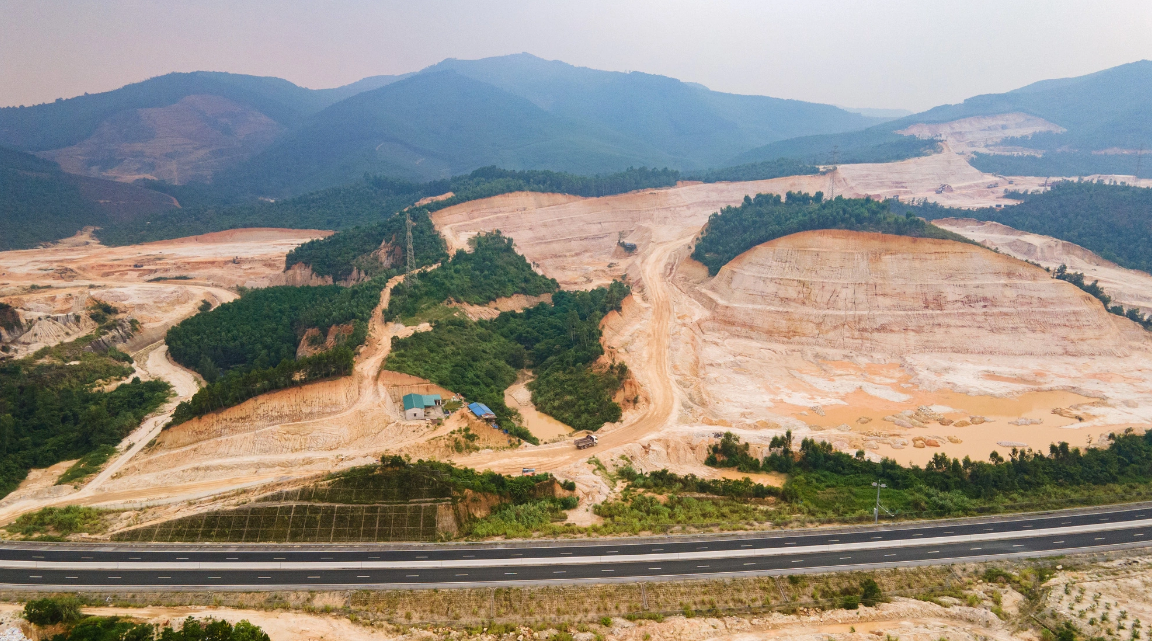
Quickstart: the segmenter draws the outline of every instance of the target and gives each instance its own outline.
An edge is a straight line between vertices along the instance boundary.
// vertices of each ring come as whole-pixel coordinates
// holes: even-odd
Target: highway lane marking
[[[602,572],[615,572],[615,570],[613,569],[603,569]]]
[[[794,542],[785,542],[784,545],[795,545],[798,543]]]
[[[117,576],[109,576],[108,579],[121,579],[121,577]]]
[[[65,578],[67,579],[78,580],[79,577],[73,576],[66,576]]]
[[[505,575],[515,575],[518,573],[512,572],[505,572]]]
[[[159,576],[156,578],[161,579],[171,579],[171,576]],[[65,577],[68,578],[76,578],[74,577]]]
[[[754,565],[757,563],[753,562],[747,562],[742,565],[746,566],[750,565]]]
[[[226,560],[238,560],[238,557],[226,557]]]
[[[289,562],[285,563],[209,562],[176,563],[166,562],[72,562],[0,560],[0,568],[21,569],[88,570],[205,570],[268,569],[282,570],[333,569],[394,569],[487,567],[561,564],[568,565],[629,561],[663,560],[676,561],[769,556],[809,553],[823,553],[872,549],[916,547],[924,543],[890,539],[882,541],[792,546],[786,552],[782,547],[733,549],[675,553],[574,557],[569,554],[561,558],[525,558],[519,553],[515,553],[516,558],[473,560],[385,561]],[[1046,528],[1027,533],[1028,538],[1062,533],[1077,534],[1093,532],[1106,533],[1152,526],[1152,520],[1092,523],[1065,528]],[[983,541],[999,541],[1024,538],[1022,532],[1016,530],[946,537],[925,538],[926,541],[944,544]],[[1054,540],[1049,545],[1064,544],[1066,540]]]
[[[1023,544],[1015,544],[1011,547],[1023,547]]]
[[[223,577],[217,576],[209,576],[208,579],[214,579],[218,580],[222,578]],[[169,577],[160,577],[163,578],[171,578]]]
[[[893,553],[891,554],[886,554],[883,556],[887,557],[894,556],[897,554]]]
[[[1145,535],[1142,533],[1137,533],[1132,536],[1136,537],[1140,537]]]
[[[845,557],[840,557],[839,561],[840,560],[844,560],[853,558],[851,556],[847,556]]]
[[[314,576],[309,576],[306,578],[311,579],[317,579],[322,578],[321,575],[316,575]],[[266,577],[262,577],[260,578],[264,578]]]
[[[417,574],[413,574],[411,575],[406,575],[406,578],[410,578],[419,577],[419,575]]]
[[[705,565],[698,565],[697,568],[707,568],[711,566]]]
[[[938,550],[934,551],[930,551],[926,553],[930,554],[937,554],[941,552]]]
[[[561,573],[565,573],[567,572],[562,570],[560,571],[555,571],[552,573],[557,574]]]
[[[803,562],[803,559],[798,559],[800,560],[793,560],[792,563],[798,563]]]
[[[970,548],[970,550],[980,550],[983,548],[979,547],[972,547],[974,548]]]
[[[744,544],[739,547],[743,548],[749,548],[754,547],[750,544]]]
[[[916,533],[911,536],[915,537],[919,537],[924,535],[921,533]]]
[[[655,548],[650,551],[652,552],[658,552],[663,551],[663,548]]]
[[[358,575],[357,578],[370,578],[370,575]]]
[[[30,575],[29,578],[39,579],[42,578],[42,575]]]
[[[659,567],[650,567],[647,569],[652,570],[660,570],[663,568]]]
[[[267,576],[259,576],[256,578],[261,579],[267,579],[269,580],[273,577]],[[311,578],[310,576],[309,578]]]

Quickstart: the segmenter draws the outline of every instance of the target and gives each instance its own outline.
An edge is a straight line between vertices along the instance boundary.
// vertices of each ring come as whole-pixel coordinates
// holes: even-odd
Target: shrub
[[[27,602],[23,611],[23,617],[28,621],[36,625],[45,626],[78,621],[81,617],[79,602],[70,598],[58,598],[48,597]]]

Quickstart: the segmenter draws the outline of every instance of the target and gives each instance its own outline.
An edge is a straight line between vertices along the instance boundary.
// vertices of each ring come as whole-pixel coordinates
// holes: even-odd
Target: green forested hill
[[[747,197],[739,207],[728,207],[711,215],[702,235],[696,244],[692,257],[707,266],[711,275],[715,275],[725,264],[751,248],[774,239],[803,231],[834,229],[877,232],[917,237],[948,239],[968,243],[973,242],[957,234],[938,228],[911,214],[903,215],[893,213],[887,202],[868,199],[847,199],[840,197],[827,201],[819,191],[814,195],[789,192],[786,201],[773,194],[758,194],[753,198]]]
[[[460,251],[435,269],[420,275],[418,282],[410,286],[394,289],[384,316],[388,321],[415,316],[427,308],[439,305],[450,299],[459,302],[481,305],[500,298],[521,294],[532,296],[558,291],[559,287],[556,281],[536,273],[524,258],[514,250],[512,238],[502,236],[498,231],[492,234],[481,234],[471,239],[471,251]]]
[[[839,162],[882,162],[913,157],[932,150],[933,143],[893,133],[914,124],[946,122],[963,118],[1019,112],[1039,117],[1067,129],[1063,134],[1045,133],[1025,138],[1007,139],[1001,144],[1021,146],[1045,151],[1045,156],[979,156],[974,164],[983,170],[1011,175],[1074,176],[1107,173],[1131,174],[1135,167],[1134,157],[1090,153],[1111,148],[1131,150],[1152,149],[1152,61],[1143,60],[1079,77],[1040,81],[1006,93],[979,95],[958,104],[945,105],[856,132],[799,137],[769,144],[738,155],[729,162],[735,164],[788,157],[810,162],[830,163],[835,149]]]
[[[0,251],[33,247],[40,243],[71,236],[86,226],[105,225],[117,220],[125,222],[173,208],[172,200],[162,194],[130,185],[66,174],[54,163],[26,153],[0,147]]]
[[[918,215],[930,219],[949,217],[966,217],[999,222],[1017,229],[1053,237],[1080,245],[1122,266],[1152,273],[1152,189],[1090,182],[1057,182],[1048,191],[1038,194],[1026,194],[1020,204],[1008,207],[972,210],[947,208],[929,204],[910,209]]]

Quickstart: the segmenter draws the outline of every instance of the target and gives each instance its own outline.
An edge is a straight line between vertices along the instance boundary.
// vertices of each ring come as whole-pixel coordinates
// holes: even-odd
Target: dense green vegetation
[[[41,626],[65,625],[65,631],[51,636],[49,641],[270,641],[269,637],[260,628],[243,619],[234,626],[226,621],[209,618],[198,620],[188,616],[180,630],[167,626],[158,629],[152,624],[135,623],[118,617],[83,617],[80,601],[74,597],[47,597],[28,601],[22,611],[23,618],[34,625]]]
[[[394,288],[384,318],[388,321],[416,316],[422,311],[450,300],[477,305],[481,305],[500,298],[520,294],[531,296],[554,292],[559,289],[556,281],[538,274],[513,247],[513,240],[497,232],[490,234],[482,234],[470,239],[471,251],[459,251],[436,269],[420,275],[415,285]]]
[[[96,225],[106,221],[106,216],[95,205],[84,198],[77,185],[52,162],[30,155],[0,147],[0,250],[6,250],[31,247],[41,242],[56,240],[73,234],[86,225]]]
[[[599,324],[605,314],[618,308],[628,291],[625,285],[614,283],[610,287],[584,292],[556,292],[551,305],[542,304],[522,312],[505,312],[492,321],[473,322],[455,317],[437,321],[430,332],[422,332],[403,339],[395,338],[385,367],[428,379],[492,409],[504,430],[517,425],[517,414],[503,402],[503,391],[515,381],[517,370],[528,367],[537,377],[529,385],[536,408],[575,428],[596,430],[606,422],[619,420],[621,409],[611,398],[628,374],[622,363],[601,369],[594,364],[602,354]],[[525,431],[525,440],[534,441]]]
[[[747,196],[739,207],[727,207],[720,212],[712,214],[691,256],[708,267],[710,274],[715,275],[723,266],[740,254],[757,245],[798,232],[825,229],[842,229],[971,242],[960,235],[938,228],[910,214],[898,215],[891,212],[888,203],[869,199],[847,199],[840,197],[830,201],[824,200],[821,191],[813,195],[788,192],[786,202],[777,195],[759,194],[752,198]]]
[[[70,505],[61,508],[46,507],[34,512],[24,514],[4,528],[9,532],[27,537],[40,536],[61,537],[76,533],[98,533],[104,531],[107,526],[100,510],[86,506]]]
[[[865,459],[862,451],[855,456],[836,451],[827,443],[804,438],[797,451],[791,448],[791,434],[773,439],[768,456],[759,461],[749,456],[747,447],[730,433],[711,450],[709,465],[740,468],[743,472],[772,471],[790,475],[779,496],[788,506],[787,513],[801,513],[821,518],[846,519],[870,517],[876,494],[870,484],[880,478],[889,486],[881,496],[885,506],[900,516],[949,516],[1007,509],[1023,504],[1038,507],[1059,507],[1070,502],[1109,503],[1132,491],[1146,492],[1152,484],[1152,432],[1139,436],[1131,431],[1113,437],[1109,447],[1081,450],[1064,443],[1051,445],[1048,453],[1014,450],[1007,460],[994,451],[988,462],[949,458],[940,452],[924,467],[903,467],[890,458],[877,463]]]
[[[1152,154],[1146,153],[1144,158],[1138,161],[1137,154],[1106,154],[1072,151],[1047,151],[1041,156],[1029,155],[975,154],[970,163],[980,171],[1000,175],[1019,176],[1070,177],[1087,176],[1097,174],[1110,174],[1126,176],[1134,175],[1138,168],[1139,161],[1141,177],[1147,178],[1152,175]]]
[[[874,163],[893,162],[932,154],[939,150],[939,141],[932,139],[925,139],[893,133],[895,128],[890,122],[859,131],[822,135],[803,136],[771,143],[743,153],[732,159],[732,163],[755,163],[780,159],[792,159],[817,165],[831,165],[857,163]],[[910,119],[902,119],[895,122],[903,122]]]
[[[318,276],[330,276],[336,281],[344,281],[352,275],[354,270],[369,277],[381,275],[385,279],[402,272],[406,262],[405,226],[407,218],[397,212],[379,223],[348,229],[328,237],[307,242],[288,252],[285,261],[286,269],[298,264],[308,265]],[[445,243],[433,226],[424,207],[409,211],[413,226],[412,230],[414,261],[417,267],[432,265],[447,258]]]
[[[373,280],[350,287],[330,286],[303,287],[281,286],[247,291],[238,299],[186,319],[169,330],[166,337],[170,355],[178,363],[195,370],[209,382],[232,371],[266,368],[294,358],[303,335],[309,328],[317,328],[325,336],[331,326],[351,323],[355,329],[345,343],[353,348],[362,343],[366,335],[368,317],[379,302],[382,282]]]
[[[109,320],[102,329],[78,340],[42,349],[23,359],[0,361],[0,495],[7,495],[24,479],[29,469],[47,467],[116,444],[169,397],[170,386],[162,381],[141,382],[137,377],[107,392],[96,389],[104,383],[122,379],[132,374],[131,359],[115,350],[103,353],[86,350],[116,320]]]
[[[324,379],[350,375],[353,369],[354,355],[352,348],[345,344],[315,355],[294,360],[286,358],[275,366],[233,370],[196,392],[191,399],[180,403],[174,411],[169,425],[175,425],[220,409],[236,405],[261,394]]]
[[[241,298],[187,319],[169,330],[166,338],[172,358],[177,362],[198,372],[209,384],[175,409],[172,425],[239,403],[260,394],[325,378],[351,374],[355,349],[366,337],[368,319],[379,300],[383,282],[375,279],[346,288],[338,286],[300,287],[283,286],[247,291]],[[318,354],[296,359],[297,349],[307,330],[316,328],[324,338],[331,327],[351,324],[351,333],[334,333],[336,345]]]
[[[1025,198],[1020,204],[998,209],[957,210],[932,204],[923,204],[907,209],[930,220],[947,217],[967,217],[998,222],[1025,231],[1050,236],[1080,245],[1122,266],[1152,273],[1152,189],[1092,182],[1065,182],[1055,183],[1048,191],[1021,195]]]
[[[796,160],[782,158],[774,160],[770,160],[691,173],[684,176],[686,180],[700,180],[706,183],[751,181],[764,180],[787,176],[815,174],[820,172],[819,167]]]

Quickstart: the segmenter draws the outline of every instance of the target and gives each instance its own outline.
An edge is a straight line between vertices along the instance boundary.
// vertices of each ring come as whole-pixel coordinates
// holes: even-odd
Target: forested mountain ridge
[[[929,203],[912,207],[900,205],[904,209],[930,220],[949,217],[959,217],[998,222],[1020,230],[1052,237],[1079,245],[1121,266],[1152,273],[1152,189],[1085,181],[1061,181],[1042,193],[1018,195],[1024,200],[1019,204],[1001,208],[988,208],[972,210],[948,208]]]
[[[175,208],[175,203],[168,195],[131,185],[77,176],[63,172],[56,163],[25,153],[0,147],[0,251],[28,248],[70,236],[86,226],[111,224],[116,221],[126,224],[141,217],[157,214]]]
[[[921,155],[932,142],[893,133],[918,123],[941,123],[977,116],[1023,113],[1041,118],[1065,129],[1064,133],[1039,133],[1029,137],[1004,139],[1001,144],[1045,151],[1045,156],[1002,156],[978,154],[973,164],[982,170],[1013,175],[1089,175],[1095,173],[1131,173],[1135,168],[1134,156],[1124,158],[1095,152],[1118,149],[1134,152],[1141,148],[1152,148],[1152,61],[1142,60],[1078,77],[1040,81],[1005,93],[978,95],[957,104],[939,106],[927,111],[874,126],[859,132],[811,136],[773,143],[733,157],[730,164],[789,157],[807,161],[832,162],[832,151],[837,150],[839,162],[882,162]]]
[[[829,105],[764,96],[729,94],[664,76],[638,72],[613,72],[580,67],[523,53],[477,60],[449,59],[425,69],[421,74],[448,69],[527,99],[548,112],[578,121],[594,123],[645,143],[678,160],[672,166],[687,170],[714,167],[743,150],[769,142],[797,136],[858,130],[881,121]]]
[[[200,180],[218,183],[236,196],[283,197],[350,183],[366,171],[414,180],[440,179],[492,164],[512,169],[536,168],[591,174],[619,171],[631,166],[663,166],[696,171],[722,164],[722,160],[758,144],[799,135],[855,130],[882,121],[828,105],[767,97],[726,94],[664,76],[600,71],[522,54],[471,61],[447,60],[412,74],[375,76],[335,89],[309,90],[281,79],[212,72],[174,73],[104,92],[34,106],[0,109],[0,145],[41,153],[60,162],[67,171],[128,181],[146,177],[180,184]]]

